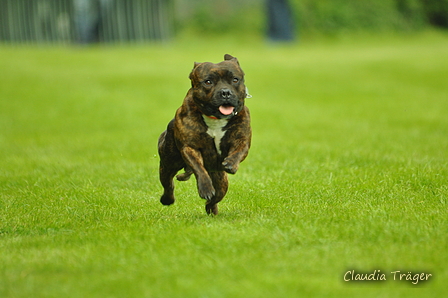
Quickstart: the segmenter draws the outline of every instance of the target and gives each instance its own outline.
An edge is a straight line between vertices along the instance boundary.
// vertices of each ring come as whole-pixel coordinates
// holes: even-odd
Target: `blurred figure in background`
[[[85,44],[89,43],[100,42],[100,37],[102,22],[103,18],[108,7],[111,3],[111,0],[73,0],[74,8],[74,16],[76,29],[78,36],[78,41]]]
[[[291,7],[288,0],[267,0],[267,34],[269,40],[275,42],[290,41],[294,40],[294,24]]]

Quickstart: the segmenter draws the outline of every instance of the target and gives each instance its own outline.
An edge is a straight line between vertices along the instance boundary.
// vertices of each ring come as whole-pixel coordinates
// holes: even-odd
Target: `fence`
[[[59,42],[66,43],[75,41],[84,43],[100,41],[105,42],[115,42],[149,40],[163,40],[169,38],[172,33],[174,3],[173,0],[0,0],[0,40],[14,42]]]

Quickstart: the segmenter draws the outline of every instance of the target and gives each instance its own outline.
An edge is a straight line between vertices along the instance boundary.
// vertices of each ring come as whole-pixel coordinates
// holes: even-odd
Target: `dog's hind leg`
[[[193,173],[192,169],[188,166],[185,167],[185,172],[176,176],[176,179],[179,181],[185,181],[189,180],[190,177]]]
[[[172,171],[169,171],[169,169],[166,169],[161,163],[159,171],[160,181],[164,189],[163,195],[161,197],[160,202],[164,205],[170,205],[174,203],[175,202],[174,193],[174,186],[173,179],[176,172]]]
[[[175,202],[174,191],[174,184],[173,179],[176,174],[182,167],[183,166],[174,167],[172,166],[168,167],[164,166],[161,161],[159,171],[160,178],[160,181],[164,189],[164,191],[161,197],[160,202],[164,205],[170,205],[174,203]]]
[[[216,215],[218,214],[218,203],[223,199],[227,192],[228,188],[228,182],[227,173],[223,171],[218,171],[220,172],[211,172],[210,175],[211,178],[216,192],[214,196],[211,200],[207,201],[205,209],[206,209],[207,214],[211,214]]]
[[[164,205],[169,205],[173,204],[175,200],[174,195],[174,184],[173,179],[177,172],[185,166],[181,156],[175,145],[173,129],[173,120],[168,125],[167,130],[163,132],[159,138],[158,143],[158,149],[160,157],[160,164],[159,171],[160,181],[164,189],[164,193],[161,197],[160,202]]]

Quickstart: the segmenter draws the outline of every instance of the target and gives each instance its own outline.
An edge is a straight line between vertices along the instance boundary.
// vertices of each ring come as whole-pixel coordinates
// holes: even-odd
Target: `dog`
[[[227,173],[236,174],[240,164],[248,154],[251,143],[252,132],[250,124],[250,113],[245,104],[245,99],[251,97],[248,93],[244,79],[244,73],[240,66],[238,59],[226,53],[223,61],[216,64],[209,62],[199,63],[195,62],[194,67],[190,74],[191,86],[180,108],[177,109],[174,119],[170,121],[166,129],[160,136],[158,140],[158,150],[160,158],[159,177],[164,190],[160,200],[163,205],[170,205],[175,202],[174,191],[174,176],[180,181],[187,181],[193,173],[196,179],[199,196],[206,201],[206,213],[218,215],[218,204],[224,197],[228,189],[228,182]],[[185,172],[175,176],[182,168]]]

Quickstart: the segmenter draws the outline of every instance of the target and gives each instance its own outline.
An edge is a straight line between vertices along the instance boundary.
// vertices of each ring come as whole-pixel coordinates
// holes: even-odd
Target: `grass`
[[[447,223],[448,168],[447,35],[429,32],[413,36],[348,39],[341,42],[325,40],[286,46],[266,45],[259,41],[235,42],[230,39],[208,41],[197,39],[193,44],[181,40],[168,45],[102,46],[89,48],[61,47],[0,46],[0,233],[0,297],[300,297],[440,297],[447,293],[448,268]],[[158,180],[156,140],[174,114],[189,87],[188,76],[194,61],[220,61],[226,52],[238,57],[247,76],[246,81],[253,98],[246,101],[252,112],[254,135],[252,149],[236,175],[231,177],[229,193],[220,205],[220,216],[207,217],[193,181],[176,184],[177,203],[169,208],[158,203],[161,190]],[[370,273],[378,269],[387,274],[387,282],[343,282],[343,274],[349,270]],[[394,281],[390,271],[432,273],[433,279],[416,284]]]

